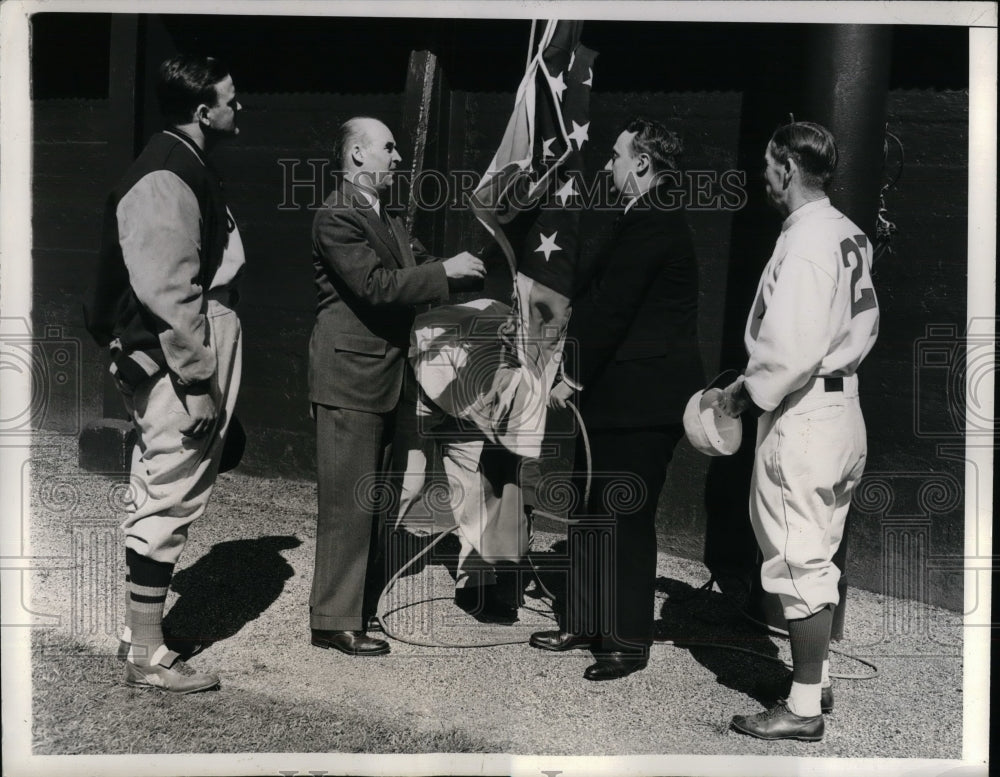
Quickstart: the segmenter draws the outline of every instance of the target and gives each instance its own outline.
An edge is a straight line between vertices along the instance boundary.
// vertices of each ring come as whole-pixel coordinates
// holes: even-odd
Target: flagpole
[[[531,31],[529,39],[529,44],[527,53],[526,66],[526,72],[530,66],[533,56],[534,43],[536,30],[537,20],[532,18],[531,27]]]

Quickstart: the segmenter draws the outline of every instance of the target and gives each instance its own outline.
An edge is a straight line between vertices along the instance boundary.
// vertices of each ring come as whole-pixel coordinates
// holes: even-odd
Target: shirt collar
[[[356,184],[352,181],[348,180],[359,198],[375,211],[376,215],[380,215],[380,203],[379,199],[374,193],[367,189]]]
[[[628,200],[624,207],[622,215],[626,214],[638,201],[644,198],[650,198],[651,193],[659,187],[666,185],[666,180],[662,177],[655,179],[649,188],[641,194]]]
[[[808,215],[831,205],[829,198],[824,196],[824,197],[809,202],[801,206],[790,214],[783,223],[782,228],[782,232],[786,231],[803,218]]]

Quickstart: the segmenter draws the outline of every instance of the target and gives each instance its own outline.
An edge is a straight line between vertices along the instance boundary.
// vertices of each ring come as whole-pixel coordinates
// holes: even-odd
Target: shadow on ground
[[[301,546],[301,540],[294,536],[284,535],[221,542],[213,546],[210,551],[191,566],[176,572],[170,588],[180,596],[164,618],[164,627],[174,640],[198,642],[203,646],[234,636],[247,623],[256,619],[276,601],[283,591],[285,583],[295,572],[280,552]]]
[[[706,588],[696,588],[677,580],[659,577],[656,583],[657,594],[664,595],[659,617],[654,626],[655,640],[671,641],[678,647],[689,650],[691,656],[714,675],[717,683],[744,694],[767,706],[774,702],[790,679],[790,673],[780,660],[778,646],[767,630],[742,616],[739,597]]]

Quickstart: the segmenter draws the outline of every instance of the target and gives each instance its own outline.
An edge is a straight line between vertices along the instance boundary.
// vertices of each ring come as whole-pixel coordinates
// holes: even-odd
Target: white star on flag
[[[588,79],[582,82],[585,85],[592,87],[593,73],[592,68],[588,68],[589,74]]]
[[[568,133],[568,137],[573,139],[576,142],[578,151],[580,149],[585,141],[589,140],[589,136],[588,132],[590,121],[581,126],[576,122],[572,120],[573,132]]]
[[[567,87],[564,81],[562,71],[554,78],[550,77],[546,74],[551,87],[555,92],[559,101],[561,102],[563,97],[563,93]]]
[[[540,233],[541,242],[538,248],[535,249],[535,252],[544,252],[546,262],[548,262],[552,252],[562,250],[555,242],[558,233],[556,230],[550,237]]]
[[[542,158],[547,159],[555,156],[553,151],[551,147],[554,142],[556,138],[555,137],[547,139],[543,139],[542,148]]]
[[[565,207],[568,201],[580,192],[575,189],[574,178],[570,177],[562,187],[555,194],[556,198],[559,199],[561,206]]]

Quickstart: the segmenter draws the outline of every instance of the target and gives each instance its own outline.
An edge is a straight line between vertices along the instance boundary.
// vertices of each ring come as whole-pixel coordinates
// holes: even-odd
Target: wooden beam
[[[435,73],[431,120],[428,127],[427,155],[425,161],[425,168],[434,168],[444,174],[450,183],[454,180],[450,174],[461,166],[458,161],[453,168],[451,154],[453,149],[451,132],[452,112],[451,90],[446,73],[439,63]],[[433,214],[429,214],[434,245],[438,255],[450,255],[455,252],[447,250],[447,224],[452,215],[451,202],[455,201],[462,192],[448,190],[448,203],[436,209]]]
[[[424,219],[418,219],[418,200],[416,184],[424,170],[429,127],[431,122],[431,114],[435,77],[437,70],[437,57],[430,51],[413,51],[410,55],[403,99],[403,131],[408,139],[411,151],[409,189],[406,214],[406,227],[412,233],[415,228],[424,226]],[[418,235],[423,239],[426,235]],[[418,230],[425,233],[425,229]]]

